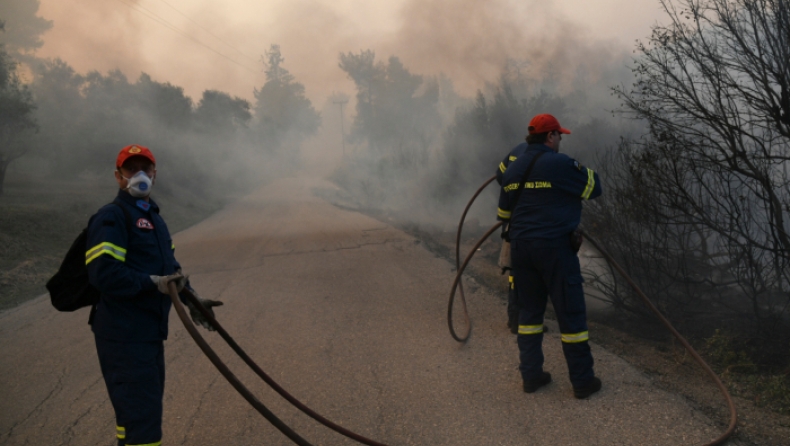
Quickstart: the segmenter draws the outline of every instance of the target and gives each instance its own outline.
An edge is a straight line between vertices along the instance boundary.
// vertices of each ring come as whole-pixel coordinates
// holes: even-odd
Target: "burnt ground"
[[[729,411],[725,399],[716,385],[678,341],[659,323],[644,325],[625,318],[612,317],[603,313],[598,314],[590,313],[589,327],[595,342],[633,365],[649,376],[656,387],[682,396],[696,409],[715,419],[721,420],[721,433],[725,431],[729,422]],[[790,416],[774,411],[759,404],[760,395],[742,395],[738,393],[737,384],[724,379],[732,396],[738,413],[737,427],[733,438],[756,445],[783,446],[790,444]],[[456,227],[442,227],[416,223],[398,217],[397,213],[387,213],[369,209],[356,209],[362,212],[394,226],[417,238],[430,251],[454,264],[455,254]],[[497,266],[500,247],[499,233],[495,232],[487,241],[483,243],[465,271],[479,284],[499,294],[503,302],[502,329],[506,330],[505,304],[507,296],[507,281]],[[490,228],[483,227],[475,220],[465,224],[460,255],[461,263],[480,237]],[[691,340],[692,346],[705,358],[705,340]],[[549,304],[546,319],[555,319]],[[451,283],[447,283],[448,297]]]

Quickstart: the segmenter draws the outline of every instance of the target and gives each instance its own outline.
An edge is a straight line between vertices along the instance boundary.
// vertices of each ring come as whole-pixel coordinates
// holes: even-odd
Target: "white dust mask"
[[[134,197],[143,198],[141,197],[146,197],[150,194],[153,183],[151,178],[143,171],[139,171],[130,178],[123,177],[129,182],[126,190]]]

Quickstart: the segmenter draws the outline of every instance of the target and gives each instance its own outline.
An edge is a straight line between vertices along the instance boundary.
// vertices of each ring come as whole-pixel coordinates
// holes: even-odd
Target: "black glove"
[[[209,331],[215,331],[215,329],[197,308],[193,306],[191,301],[187,299],[187,305],[190,311],[190,315],[194,323],[203,327]],[[214,313],[212,309],[214,307],[223,305],[223,301],[218,301],[200,298],[194,290],[191,290],[193,295],[194,295],[202,306],[210,313],[212,317],[215,317]]]

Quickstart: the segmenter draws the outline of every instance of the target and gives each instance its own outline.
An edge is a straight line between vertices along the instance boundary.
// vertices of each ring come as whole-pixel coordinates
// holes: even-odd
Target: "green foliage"
[[[734,341],[732,337],[724,335],[720,329],[716,329],[714,333],[710,338],[706,339],[707,351],[707,355],[716,366],[728,372],[752,373],[757,369],[745,351],[734,346]]]
[[[783,414],[790,414],[790,369],[779,369],[757,365],[751,356],[758,354],[739,343],[737,337],[725,335],[721,330],[717,329],[712,336],[705,340],[706,346],[705,354],[707,358],[720,372],[723,379],[734,393],[753,401],[759,406],[769,408]]]

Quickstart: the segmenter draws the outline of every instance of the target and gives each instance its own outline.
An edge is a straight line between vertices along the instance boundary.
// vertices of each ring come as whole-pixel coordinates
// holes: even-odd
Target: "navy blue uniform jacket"
[[[132,220],[128,222],[123,210],[113,203],[102,207],[89,221],[86,260],[90,283],[102,293],[93,319],[92,328],[96,336],[109,340],[127,342],[159,341],[168,338],[168,320],[171,303],[169,296],[159,292],[150,275],[173,275],[180,267],[174,256],[174,244],[164,221],[159,214],[159,208],[153,200],[147,203],[141,199],[137,199],[124,191],[119,191],[118,199],[128,212]]]
[[[527,149],[528,145],[527,143],[521,143],[512,149],[508,155],[503,160],[499,165],[496,174],[496,180],[501,187],[504,174],[510,164],[515,161],[518,157],[523,155]]]
[[[601,184],[597,173],[564,154],[555,152],[544,144],[531,144],[507,166],[502,175],[498,214],[498,218],[504,221],[511,221],[509,235],[511,240],[555,239],[565,238],[578,227],[581,217],[582,201],[597,197],[602,193]],[[523,191],[514,209],[512,201],[516,198],[516,192],[524,174],[534,156],[541,151],[545,152],[534,166]]]

